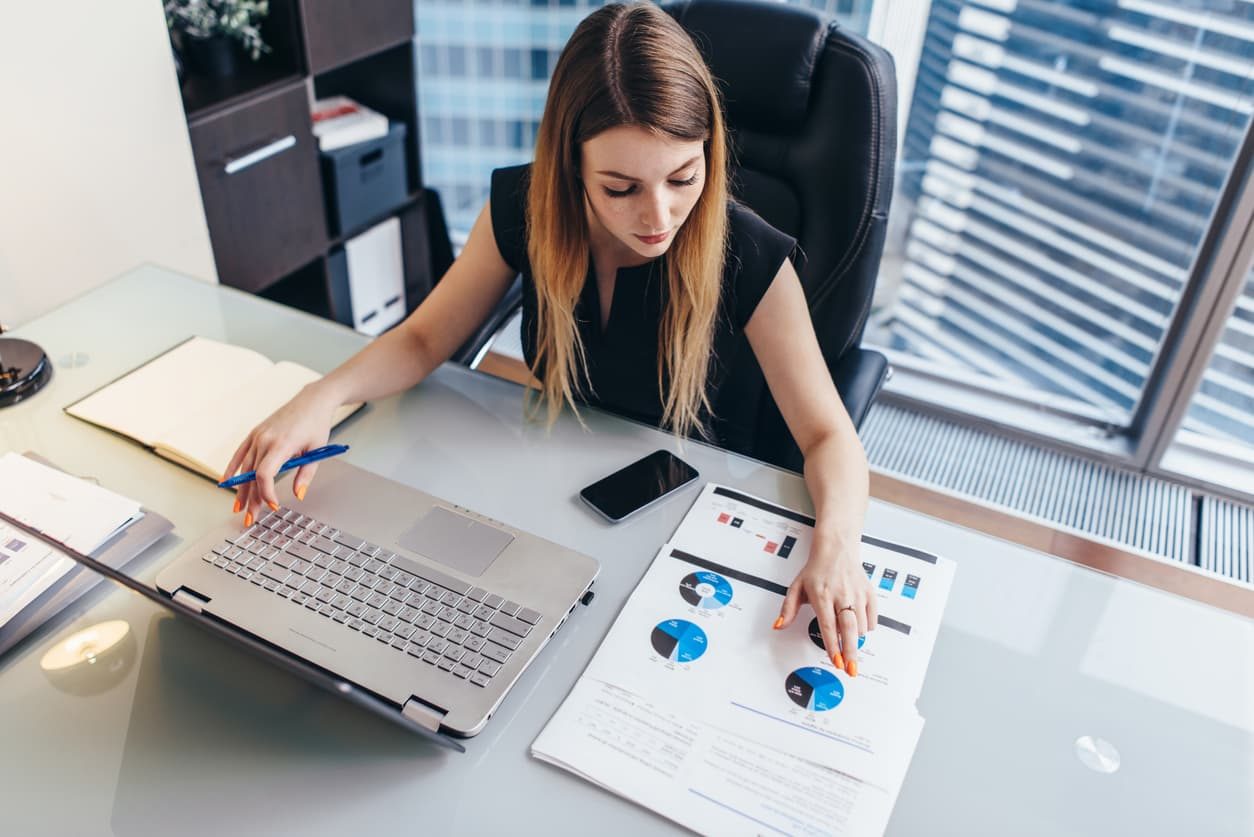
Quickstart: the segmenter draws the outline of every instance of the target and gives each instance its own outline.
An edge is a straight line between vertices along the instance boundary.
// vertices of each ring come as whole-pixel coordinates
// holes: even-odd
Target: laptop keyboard
[[[452,675],[485,688],[541,619],[542,614],[483,589],[463,582],[283,506],[205,554],[202,560]]]

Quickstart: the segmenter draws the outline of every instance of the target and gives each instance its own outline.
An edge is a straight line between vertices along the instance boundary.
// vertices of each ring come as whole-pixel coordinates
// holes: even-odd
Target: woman
[[[790,625],[803,602],[813,606],[834,664],[856,676],[856,643],[876,622],[876,604],[858,554],[868,486],[866,458],[821,356],[801,286],[789,257],[795,242],[728,198],[725,128],[714,83],[693,42],[678,24],[653,4],[606,6],[582,21],[564,49],[552,78],[532,165],[494,172],[489,203],[477,217],[462,253],[426,300],[405,321],[296,397],[251,432],[235,453],[226,474],[254,468],[259,479],[240,488],[235,507],[249,525],[260,503],[278,508],[273,476],[287,458],[327,442],[333,412],[342,404],[376,399],[413,387],[453,353],[488,315],[520,272],[524,278],[523,343],[551,423],[564,404],[591,403],[743,450],[751,430],[739,419],[736,383],[727,377],[727,359],[751,349],[805,461],[805,477],[818,514],[812,555],[788,591],[775,629]],[[311,464],[296,471],[292,491],[302,500],[318,466]]]

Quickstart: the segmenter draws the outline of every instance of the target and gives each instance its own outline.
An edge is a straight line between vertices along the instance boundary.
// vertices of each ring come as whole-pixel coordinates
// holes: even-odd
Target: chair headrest
[[[720,86],[729,122],[744,128],[774,134],[794,132],[804,124],[815,67],[833,24],[814,11],[801,7],[750,0],[691,0],[662,6],[692,35]]]

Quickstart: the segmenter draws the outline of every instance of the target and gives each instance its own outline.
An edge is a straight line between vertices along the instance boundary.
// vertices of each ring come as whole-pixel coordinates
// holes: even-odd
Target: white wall
[[[0,221],[0,323],[14,327],[142,262],[155,263],[209,281],[217,282],[212,253],[160,0],[42,0],[7,4],[0,30]]]

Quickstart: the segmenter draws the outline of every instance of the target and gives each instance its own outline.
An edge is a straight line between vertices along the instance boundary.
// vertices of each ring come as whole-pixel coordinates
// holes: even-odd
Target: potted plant
[[[271,49],[263,39],[260,26],[268,11],[268,0],[165,0],[164,7],[167,25],[176,36],[180,49],[190,68],[207,75],[232,76],[237,70],[239,52],[246,52],[254,62]]]

